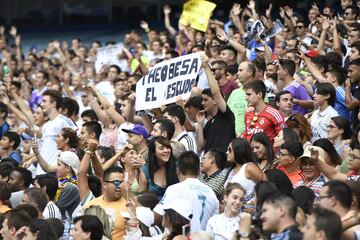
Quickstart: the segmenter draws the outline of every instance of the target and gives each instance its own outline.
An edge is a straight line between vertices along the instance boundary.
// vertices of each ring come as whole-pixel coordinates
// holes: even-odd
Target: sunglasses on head
[[[250,128],[254,128],[257,121],[258,121],[259,117],[258,115],[254,115],[251,122],[250,127]]]

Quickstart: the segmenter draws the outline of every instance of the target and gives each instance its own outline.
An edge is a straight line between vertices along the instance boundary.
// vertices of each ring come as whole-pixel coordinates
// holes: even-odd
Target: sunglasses
[[[306,27],[304,26],[296,26],[296,28],[300,29]]]
[[[257,121],[258,121],[259,117],[258,115],[254,115],[251,122],[250,127],[250,128],[254,128]]]
[[[123,182],[123,181],[118,180],[115,180],[111,181],[103,181],[107,183],[112,183],[116,189],[119,189],[121,186]]]

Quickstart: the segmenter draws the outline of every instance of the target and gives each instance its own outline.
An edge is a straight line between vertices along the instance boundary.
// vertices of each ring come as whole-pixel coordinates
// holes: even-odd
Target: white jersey
[[[197,148],[196,143],[194,139],[188,132],[184,130],[184,131],[179,134],[175,137],[172,139],[179,142],[183,144],[187,152],[188,151],[192,151],[196,153],[197,153]]]
[[[193,208],[193,216],[191,220],[191,232],[204,231],[206,228],[208,220],[214,215],[218,213],[219,207],[219,203],[217,198],[213,190],[205,184],[201,182],[196,178],[188,178],[183,181],[179,183],[169,186],[166,191],[163,197],[154,209],[155,212],[161,215],[164,215],[164,207],[168,205],[172,202],[177,199],[183,199],[189,202],[189,203]]]
[[[40,144],[40,154],[47,163],[55,166],[59,151],[57,148],[56,141],[55,141],[57,136],[63,128],[70,127],[68,128],[72,128],[77,125],[75,125],[72,120],[60,114],[56,118],[45,123],[42,128],[42,136]],[[41,167],[39,163],[37,167],[36,175],[45,174],[44,170]]]
[[[56,218],[60,220],[62,220],[62,216],[60,210],[53,201],[49,201],[46,206],[42,214],[44,218],[45,219],[52,218]]]

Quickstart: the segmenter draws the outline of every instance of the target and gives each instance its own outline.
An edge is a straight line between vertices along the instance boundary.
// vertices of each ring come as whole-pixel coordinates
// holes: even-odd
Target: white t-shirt
[[[114,88],[114,87],[110,81],[106,80],[105,81],[99,82],[95,87],[99,92],[99,94],[103,95],[109,102],[112,106],[113,105],[115,101]]]
[[[46,206],[42,214],[44,217],[44,219],[52,218],[56,218],[62,220],[62,216],[60,210],[53,201],[49,201]]]
[[[40,148],[40,154],[47,163],[51,165],[55,165],[58,155],[59,150],[58,149],[55,141],[57,136],[63,128],[69,127],[72,128],[76,126],[71,119],[59,114],[56,118],[45,123],[42,128],[42,136],[39,148]],[[45,172],[38,163],[36,174],[38,175],[46,173]]]
[[[19,190],[21,191],[13,192],[11,194],[10,201],[13,209],[14,208],[16,207],[22,202],[23,198],[24,190]]]
[[[329,124],[332,117],[334,117],[339,116],[337,111],[333,108],[333,107],[329,106],[323,111],[321,113],[319,109],[318,109],[312,114],[311,121],[311,127],[313,135],[312,142],[313,142],[321,138],[327,138],[328,134],[328,130],[327,128]]]
[[[227,218],[223,212],[222,214],[216,215],[210,218],[207,225],[206,232],[207,232],[211,233],[214,238],[214,240],[225,240],[223,239],[231,240],[235,231],[239,228],[239,224],[240,218],[239,216],[231,218],[228,217]]]
[[[208,221],[213,215],[218,213],[219,207],[219,203],[217,198],[213,190],[209,187],[200,181],[196,178],[188,178],[183,181],[179,183],[169,186],[166,191],[163,197],[154,209],[155,212],[163,216],[164,214],[164,207],[168,205],[172,202],[177,199],[183,199],[189,202],[189,203],[193,208],[193,216],[191,220],[191,232],[201,231],[206,229],[207,223]]]

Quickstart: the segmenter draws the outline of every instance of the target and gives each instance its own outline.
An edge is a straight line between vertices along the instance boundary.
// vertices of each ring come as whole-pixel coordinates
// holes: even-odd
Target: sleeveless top
[[[145,164],[142,168],[142,170],[148,182],[148,191],[155,193],[159,198],[160,199],[161,199],[165,192],[166,188],[161,187],[151,180],[150,173],[150,168],[148,164]]]
[[[257,183],[252,180],[247,178],[245,174],[246,168],[249,163],[247,163],[242,165],[238,173],[234,174],[234,169],[232,169],[228,176],[228,178],[224,185],[225,189],[227,185],[227,184],[233,182],[239,183],[245,190],[246,192],[244,201],[246,202],[250,200],[254,197],[254,189],[256,184]]]

